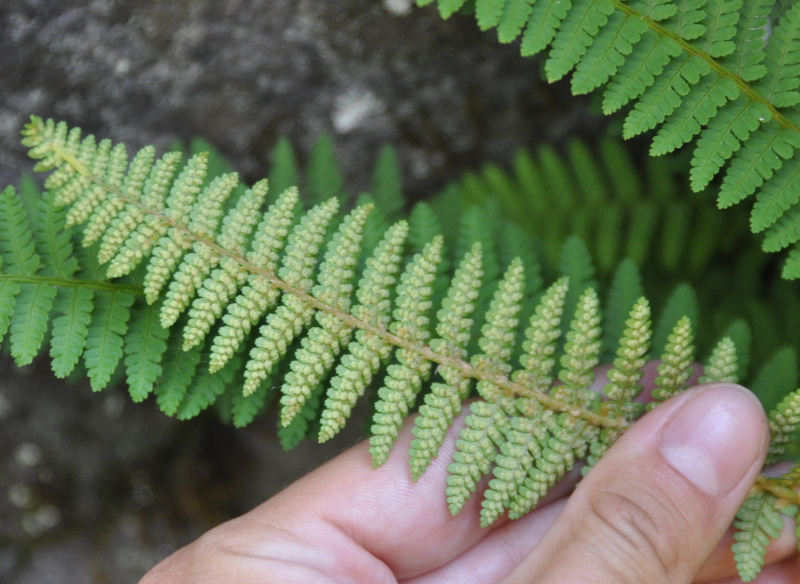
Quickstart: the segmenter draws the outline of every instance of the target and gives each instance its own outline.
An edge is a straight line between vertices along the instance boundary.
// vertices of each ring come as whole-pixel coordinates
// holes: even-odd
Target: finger
[[[302,565],[321,574],[359,576],[359,581],[382,582],[386,578],[405,580],[432,573],[455,558],[466,567],[457,577],[451,569],[454,582],[498,582],[522,558],[527,555],[553,521],[558,512],[548,504],[570,493],[579,476],[578,472],[571,473],[542,500],[540,508],[519,521],[511,522],[502,519],[491,529],[480,528],[480,498],[474,497],[455,518],[449,513],[445,497],[447,466],[452,455],[455,437],[463,423],[463,416],[454,424],[437,458],[417,484],[411,480],[408,459],[412,423],[407,423],[390,458],[384,466],[373,471],[367,444],[359,444],[313,472],[249,513],[218,527],[168,558],[152,573],[158,576],[145,584],[205,582],[218,574],[239,572],[228,566],[241,564],[246,557],[250,570],[257,574],[283,572],[288,566]],[[192,580],[188,573],[204,573],[204,580]],[[428,581],[448,581],[449,577]],[[273,566],[256,570],[256,566]],[[161,580],[160,574],[171,574]]]
[[[638,421],[602,459],[573,494],[558,521],[533,552],[508,579],[508,583],[555,583],[584,581],[598,584],[638,582],[660,583],[690,582],[724,534],[762,465],[768,442],[768,434],[764,412],[756,398],[744,388],[728,384],[712,384],[694,388],[670,400]]]
[[[318,534],[327,530],[347,534],[355,547],[362,548],[388,566],[400,581],[428,573],[460,556],[508,522],[501,520],[492,529],[480,528],[480,497],[474,496],[456,517],[450,513],[445,496],[448,464],[452,458],[455,440],[463,421],[463,415],[452,427],[437,458],[418,482],[411,480],[408,462],[412,423],[405,426],[389,459],[383,466],[373,470],[367,444],[360,444],[305,477],[243,518],[304,534]],[[527,537],[507,537],[502,530],[489,544],[504,555],[485,554],[473,549],[474,557],[491,557],[500,567],[500,578],[509,571],[509,557],[518,560],[526,555],[537,540],[529,532],[537,532],[537,516],[533,514],[515,528],[529,533]],[[542,501],[541,508],[571,491],[578,477],[575,472],[561,483]]]

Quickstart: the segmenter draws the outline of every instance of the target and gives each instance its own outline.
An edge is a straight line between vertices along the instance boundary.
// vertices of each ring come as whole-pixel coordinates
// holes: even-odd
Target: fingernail
[[[761,452],[764,437],[763,422],[763,410],[757,399],[749,392],[739,386],[728,384],[720,384],[707,387],[688,400],[669,419],[659,442],[660,450],[668,463],[698,488],[715,497],[725,496],[740,482]]]

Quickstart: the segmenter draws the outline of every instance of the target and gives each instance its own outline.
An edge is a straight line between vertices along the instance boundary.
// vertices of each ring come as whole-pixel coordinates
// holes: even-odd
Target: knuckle
[[[683,575],[683,546],[681,541],[676,540],[673,534],[685,534],[688,527],[684,517],[666,503],[669,499],[656,491],[649,491],[625,485],[625,494],[615,491],[601,490],[589,498],[589,521],[594,523],[588,531],[597,542],[602,542],[604,552],[613,554],[607,560],[621,571],[620,582],[633,581],[644,581],[656,583],[671,583],[681,581],[677,578]],[[609,541],[613,541],[614,545],[608,546]],[[637,575],[634,580],[630,580],[632,575]]]

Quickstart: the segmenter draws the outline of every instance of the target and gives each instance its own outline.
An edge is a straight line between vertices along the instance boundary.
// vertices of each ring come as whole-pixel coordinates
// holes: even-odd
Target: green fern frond
[[[248,424],[283,390],[281,442],[289,448],[318,428],[323,441],[343,427],[357,399],[374,383],[378,388],[370,443],[374,466],[386,461],[404,420],[420,402],[410,451],[412,477],[418,479],[435,457],[474,386],[480,400],[472,402],[449,469],[447,497],[453,513],[463,507],[483,477],[491,477],[481,505],[481,524],[489,525],[506,512],[512,518],[526,513],[581,459],[592,465],[643,411],[636,401],[650,337],[662,358],[654,396],[660,402],[683,390],[695,368],[689,315],[698,311],[692,289],[680,286],[665,307],[653,334],[648,301],[616,292],[609,299],[610,323],[603,328],[594,270],[587,246],[577,237],[565,241],[560,279],[542,294],[539,264],[510,258],[502,278],[499,258],[513,257],[490,237],[470,228],[461,245],[476,237],[449,281],[438,221],[431,207],[418,212],[416,224],[398,221],[370,248],[363,238],[371,206],[358,206],[340,220],[338,199],[330,199],[303,212],[296,189],[286,189],[266,211],[260,210],[268,192],[266,180],[244,190],[231,173],[207,177],[208,156],[195,155],[179,168],[176,154],[156,160],[149,148],[128,161],[122,150],[56,123],[33,119],[25,139],[50,175],[50,191],[32,218],[12,188],[2,192],[0,223],[0,332],[8,333],[14,359],[20,363],[42,352],[49,314],[60,312],[51,334],[54,369],[66,375],[82,359],[94,390],[101,389],[122,369],[134,399],[141,400],[152,392],[164,413],[188,419],[213,404],[237,426]],[[727,338],[712,352],[705,378],[731,381],[740,350]],[[590,390],[606,339],[613,333],[621,338],[604,395]],[[63,232],[65,223],[80,218],[97,244],[90,249],[75,247]],[[795,434],[792,394],[771,418],[783,437]],[[544,176],[554,183],[572,181],[556,157],[549,156]],[[620,282],[638,282],[638,271],[628,262],[618,270]],[[99,250],[108,266],[121,266],[113,279],[103,274],[96,256]],[[495,282],[486,281],[484,247],[491,251]],[[25,336],[22,325],[34,322],[42,339]],[[529,319],[523,303],[539,295],[541,299]],[[736,322],[729,327],[732,337],[750,339]],[[418,252],[401,268],[406,244]],[[524,322],[528,322],[520,352],[515,350]],[[107,232],[116,229],[122,234],[115,241]],[[590,198],[604,200],[599,188]]]
[[[796,121],[800,82],[800,6],[793,4],[771,23],[772,0],[749,2],[738,0],[637,0],[629,3],[616,0],[530,0],[524,3],[486,1],[474,5],[479,27],[485,30],[497,28],[500,42],[511,42],[522,31],[521,53],[527,56],[546,51],[545,72],[548,81],[555,81],[573,71],[572,93],[587,93],[603,86],[603,109],[606,115],[632,104],[623,124],[626,138],[657,129],[650,151],[654,156],[670,152],[694,140],[695,145],[691,163],[692,189],[702,190],[720,173],[719,207],[727,207],[753,195],[770,207],[767,213],[762,203],[753,209],[753,229],[766,229],[799,204],[793,193],[800,163],[794,153],[800,144],[800,128]],[[440,13],[446,18],[464,3],[439,0]],[[793,260],[783,277],[800,277],[800,260]]]
[[[414,437],[411,444],[410,457],[412,476],[417,481],[438,453],[455,416],[459,413],[462,400],[467,397],[470,390],[471,378],[460,374],[459,370],[445,365],[437,370],[443,381],[434,383],[425,398],[425,403],[420,407],[413,431]],[[480,244],[476,243],[458,266],[441,309],[437,313],[437,337],[431,341],[430,346],[432,350],[448,357],[460,360],[466,356],[466,345],[471,336],[472,318],[482,281],[482,256]]]
[[[784,524],[783,519],[775,508],[778,499],[772,494],[765,492],[758,492],[749,496],[737,513],[734,525],[737,530],[734,534],[735,542],[732,547],[738,572],[743,582],[750,582],[759,574],[763,566],[767,547],[771,541],[779,537]]]
[[[378,389],[378,400],[375,405],[370,443],[373,466],[378,466],[386,460],[407,415],[424,383],[429,377],[432,364],[416,352],[401,347],[396,353],[397,363],[388,366],[383,388]],[[431,300],[436,271],[441,259],[443,240],[439,235],[413,257],[401,276],[397,292],[396,306],[393,313],[394,320],[390,326],[391,332],[414,343],[426,343],[430,336],[428,312],[432,306]]]
[[[282,390],[282,425],[286,426],[327,374],[343,346],[347,344],[353,329],[329,313],[316,313],[318,325],[310,329],[303,340],[302,346],[296,353],[291,365],[292,371],[286,376]],[[359,207],[346,217],[328,248],[324,262],[320,269],[319,282],[312,291],[315,297],[345,312],[350,310],[350,300],[363,231],[371,206]]]
[[[669,337],[658,367],[658,375],[655,381],[655,388],[652,395],[656,402],[650,405],[665,401],[678,393],[685,388],[694,370],[694,354],[693,335],[690,318],[684,316],[678,321]]]
[[[768,461],[773,462],[777,460],[786,452],[785,448],[792,438],[792,434],[796,432],[800,426],[800,390],[796,390],[785,397],[769,415],[769,421],[772,437],[769,450]]]
[[[723,337],[712,352],[706,363],[704,371],[704,375],[700,377],[699,382],[704,383],[715,382],[738,383],[738,371],[736,347],[733,341],[730,337]]]

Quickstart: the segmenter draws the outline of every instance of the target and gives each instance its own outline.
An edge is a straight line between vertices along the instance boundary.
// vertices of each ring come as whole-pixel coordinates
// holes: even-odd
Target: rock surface
[[[520,58],[516,47],[500,46],[492,35],[481,34],[470,17],[443,22],[432,8],[417,9],[410,0],[197,0],[125,2],[121,0],[7,0],[0,3],[0,182],[13,185],[32,166],[18,142],[18,132],[31,113],[65,120],[90,132],[138,147],[151,143],[163,149],[175,140],[203,136],[222,149],[249,181],[259,179],[278,136],[289,136],[302,157],[321,132],[331,132],[352,193],[365,189],[378,146],[389,141],[398,148],[409,194],[420,197],[482,160],[506,161],[515,148],[596,129],[597,123],[566,102],[564,87],[546,87],[539,80],[538,63]],[[122,389],[92,395],[86,386],[55,383],[43,362],[18,371],[5,358],[0,365],[0,581],[18,584],[57,582],[133,583],[156,561],[220,521],[244,511],[355,439],[359,429],[327,446],[303,445],[295,456],[282,456],[274,436],[274,419],[261,420],[245,431],[233,431],[210,415],[182,424],[161,415],[153,403],[132,404]]]

